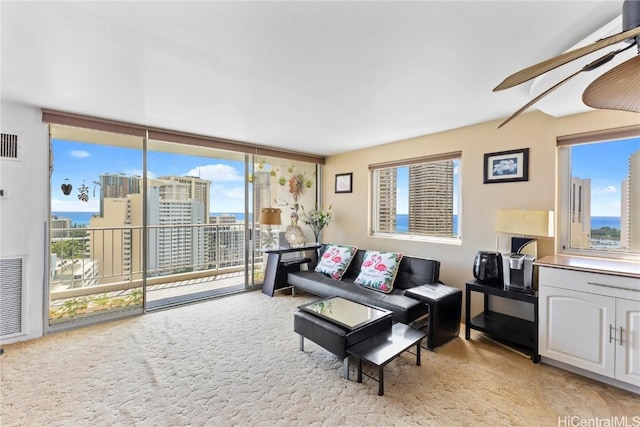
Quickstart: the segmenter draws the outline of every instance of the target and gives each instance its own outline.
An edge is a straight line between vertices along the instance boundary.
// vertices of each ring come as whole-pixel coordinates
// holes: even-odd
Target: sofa
[[[361,286],[354,282],[360,273],[365,256],[366,250],[358,249],[343,274],[340,281],[314,270],[315,265],[310,265],[308,270],[288,273],[288,284],[293,288],[293,292],[299,290],[322,297],[339,297],[361,303],[371,305],[392,311],[392,321],[408,324],[413,322],[427,314],[429,310],[428,306],[419,300],[405,295],[405,290],[425,284],[439,284],[440,261],[403,255],[398,265],[392,289],[387,293]],[[327,245],[323,245],[319,250],[320,260],[327,249]]]

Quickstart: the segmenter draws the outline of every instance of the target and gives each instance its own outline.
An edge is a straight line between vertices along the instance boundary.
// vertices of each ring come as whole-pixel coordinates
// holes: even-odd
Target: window
[[[445,238],[459,240],[461,237],[459,215],[459,182],[458,175],[460,164],[461,153],[455,152],[441,155],[381,164],[371,165],[373,181],[373,233],[377,235],[391,235],[397,237],[426,238]]]
[[[559,196],[559,228],[560,248],[562,252],[569,253],[619,258],[636,257],[640,252],[640,127],[635,126],[605,132],[558,138],[560,187]]]

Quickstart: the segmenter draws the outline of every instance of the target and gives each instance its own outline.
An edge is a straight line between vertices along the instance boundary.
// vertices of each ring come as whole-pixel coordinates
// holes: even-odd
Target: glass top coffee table
[[[370,338],[382,332],[390,330],[392,326],[392,311],[351,301],[338,297],[330,297],[321,300],[299,306],[294,315],[294,331],[300,335],[300,351],[304,351],[304,338],[309,339],[337,356],[343,360],[343,377],[349,379],[348,364],[349,356],[347,352],[348,348],[362,341]]]
[[[331,297],[300,306],[299,309],[308,312],[345,328],[349,331],[353,331],[361,328],[380,319],[392,316],[392,312],[388,310],[359,303],[344,299],[340,297]]]

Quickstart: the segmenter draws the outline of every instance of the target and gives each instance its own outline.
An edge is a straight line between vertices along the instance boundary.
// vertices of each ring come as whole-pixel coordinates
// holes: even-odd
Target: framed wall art
[[[484,154],[484,177],[483,184],[494,183],[528,181],[528,174],[529,148],[515,150],[489,153]]]
[[[344,173],[342,174],[335,174],[335,193],[352,193],[352,173]]]

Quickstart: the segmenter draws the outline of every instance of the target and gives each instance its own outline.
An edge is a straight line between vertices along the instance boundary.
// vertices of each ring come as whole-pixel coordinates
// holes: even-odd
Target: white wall
[[[466,281],[473,279],[472,264],[477,250],[495,250],[497,213],[499,209],[527,209],[556,210],[557,194],[556,163],[556,140],[558,136],[638,124],[639,114],[612,111],[595,111],[562,118],[556,118],[537,112],[522,115],[501,129],[496,129],[501,121],[494,121],[410,139],[329,157],[323,171],[323,205],[332,205],[334,220],[323,233],[323,242],[352,244],[364,249],[400,251],[407,255],[437,259],[441,261],[441,280],[448,285],[464,289]],[[462,220],[462,245],[457,245],[375,237],[370,234],[371,202],[372,190],[368,165],[388,161],[407,159],[455,151],[462,151],[460,180],[462,193],[462,212],[458,218]],[[529,180],[525,182],[483,184],[483,158],[485,153],[517,149],[529,147]],[[491,307],[519,317],[533,318],[528,305],[496,298]],[[335,174],[353,172],[353,193],[334,194]],[[539,239],[538,256],[554,254],[554,239]],[[472,302],[472,315],[482,311],[482,299],[474,294]],[[507,252],[509,247],[508,235],[502,235],[500,250]]]
[[[18,134],[21,161],[0,160],[0,188],[5,191],[6,197],[0,200],[0,258],[10,258],[23,257],[25,275],[23,279],[26,286],[27,308],[23,322],[26,327],[25,334],[7,339],[1,342],[6,343],[35,338],[44,335],[44,312],[45,282],[44,278],[46,242],[45,237],[45,228],[48,224],[49,197],[48,162],[49,150],[48,127],[42,123],[40,109],[2,102],[0,109],[1,124],[0,129],[3,133]]]

